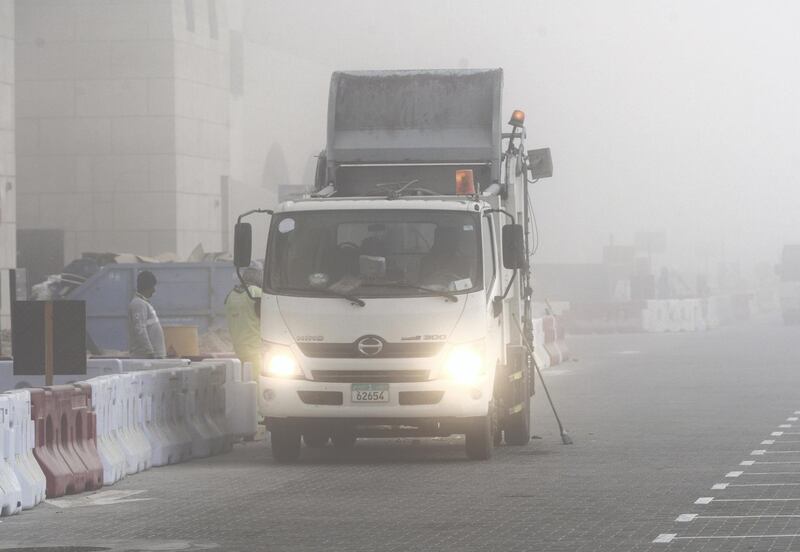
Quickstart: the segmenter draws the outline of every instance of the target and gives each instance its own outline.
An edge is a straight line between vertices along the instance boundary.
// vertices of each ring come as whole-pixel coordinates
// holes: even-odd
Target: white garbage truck
[[[260,313],[264,353],[259,371],[259,410],[270,433],[272,456],[281,463],[298,460],[302,446],[348,448],[360,437],[465,435],[466,455],[473,460],[488,459],[496,444],[525,445],[530,440],[531,398],[534,393],[532,346],[533,341],[531,256],[534,238],[530,184],[553,173],[549,149],[526,150],[525,114],[513,110],[506,126],[501,118],[502,69],[458,70],[334,72],[331,81],[326,149],[320,154],[314,191],[305,198],[281,203],[274,211],[256,210],[241,215],[235,229],[235,264],[241,268],[251,263],[252,228],[243,218],[257,212],[270,215]]]

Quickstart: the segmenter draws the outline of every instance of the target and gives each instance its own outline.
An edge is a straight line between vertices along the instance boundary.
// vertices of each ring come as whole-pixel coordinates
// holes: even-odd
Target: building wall
[[[65,261],[85,251],[123,251],[150,255],[176,249],[174,79],[171,2],[100,2],[25,0],[17,3],[16,15],[18,84],[17,89],[17,119],[18,207],[20,228],[59,228],[65,231]]]
[[[0,0],[0,269],[16,267],[16,219],[15,198],[16,194],[15,169],[15,148],[14,87],[15,80],[14,63],[14,0]]]
[[[222,191],[229,186],[230,166],[230,134],[229,113],[231,97],[230,60],[230,37],[228,21],[228,2],[219,0],[185,0],[173,3],[175,128],[177,252],[184,257],[200,243],[206,251],[220,251],[227,248],[222,242],[223,222],[229,217],[224,211],[226,204]]]
[[[174,252],[183,259],[200,243],[206,251],[221,251],[225,201],[221,194],[228,181],[230,156],[229,99],[229,47],[226,3],[218,0],[57,0],[20,0],[16,10],[17,53],[17,162],[19,227],[24,228],[57,228],[65,231],[65,262],[87,251],[129,252],[146,255]]]

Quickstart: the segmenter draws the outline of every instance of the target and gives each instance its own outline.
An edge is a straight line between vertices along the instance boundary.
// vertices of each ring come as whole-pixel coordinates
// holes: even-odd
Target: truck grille
[[[343,395],[341,392],[323,391],[298,391],[298,395],[304,404],[317,405],[343,405]]]
[[[399,394],[399,405],[430,405],[437,404],[443,399],[444,391],[427,390],[425,391],[401,391]]]
[[[429,370],[313,370],[312,374],[314,381],[337,383],[388,383],[419,382],[428,381],[429,377]]]
[[[380,353],[369,358],[421,358],[432,357],[439,353],[443,346],[442,342],[410,342],[408,343],[385,343]],[[305,356],[312,358],[366,358],[358,350],[356,343],[303,343],[298,343],[298,347]]]

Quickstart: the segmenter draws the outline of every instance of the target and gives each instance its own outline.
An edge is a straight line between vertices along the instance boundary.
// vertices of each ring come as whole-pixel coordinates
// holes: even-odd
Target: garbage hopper
[[[165,342],[167,355],[170,357],[194,357],[199,356],[199,349],[198,326],[190,325],[173,325],[164,327]]]

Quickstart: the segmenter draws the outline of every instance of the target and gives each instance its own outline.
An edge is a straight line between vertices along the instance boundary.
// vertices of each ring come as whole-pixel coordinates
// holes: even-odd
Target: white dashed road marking
[[[677,534],[659,534],[653,541],[653,543],[671,543],[677,536]]]
[[[762,538],[795,538],[800,537],[800,534],[781,534],[759,535],[724,535],[702,536],[684,536],[678,537],[677,534],[660,534],[652,543],[670,543],[675,540],[718,539],[739,539]]]
[[[800,518],[800,514],[770,514],[748,515],[710,515],[688,514],[682,514],[677,517],[675,522],[690,522],[699,519],[738,519],[783,518]]]
[[[740,475],[753,476],[763,476],[786,475],[795,475],[800,476],[800,472],[796,471],[792,471],[790,472],[750,472],[746,473],[742,472],[729,472],[732,473],[739,473]],[[725,477],[740,477],[738,476],[731,476],[729,475]]]
[[[730,487],[757,487],[780,486],[796,486],[800,485],[800,483],[793,482],[791,483],[764,483],[742,484],[728,484],[726,483],[714,485],[711,489],[724,489]],[[717,485],[725,485],[725,487],[721,487]]]
[[[776,501],[781,502],[796,501],[800,501],[800,498],[746,498],[726,499],[722,499],[714,498],[713,500],[716,502],[769,502]]]
[[[771,534],[716,535],[698,535],[678,536],[678,533],[661,533],[651,542],[666,544],[679,540],[715,540],[738,539],[777,539],[800,538],[800,534],[777,533]],[[718,508],[714,508],[715,515],[703,515],[696,513],[680,514],[674,521],[678,523],[689,523],[699,519],[715,520],[777,518],[794,519],[800,518],[800,514],[765,514],[725,515],[724,511],[716,514]],[[800,502],[800,498],[720,498],[706,496],[695,499],[694,505],[706,505],[724,503],[777,503]],[[714,484],[711,489],[717,491],[748,487],[783,487],[800,486],[800,482],[769,482],[763,483],[747,483],[725,482]],[[776,472],[748,472],[744,470],[728,471],[725,478],[736,479],[745,476],[800,476],[800,471]],[[753,459],[741,461],[739,466],[750,467],[757,465],[767,465],[800,464],[800,460],[775,460],[771,461]],[[756,449],[751,451],[750,456],[762,457],[768,455],[800,454],[800,450],[778,450]],[[774,439],[763,439],[760,444],[764,446],[790,444],[800,444],[800,441],[778,441]],[[800,432],[772,431],[769,437],[781,437],[785,435],[800,435]],[[786,422],[800,422],[800,410],[796,410],[793,416],[787,417]],[[777,426],[782,429],[792,428],[792,423],[784,423]]]

